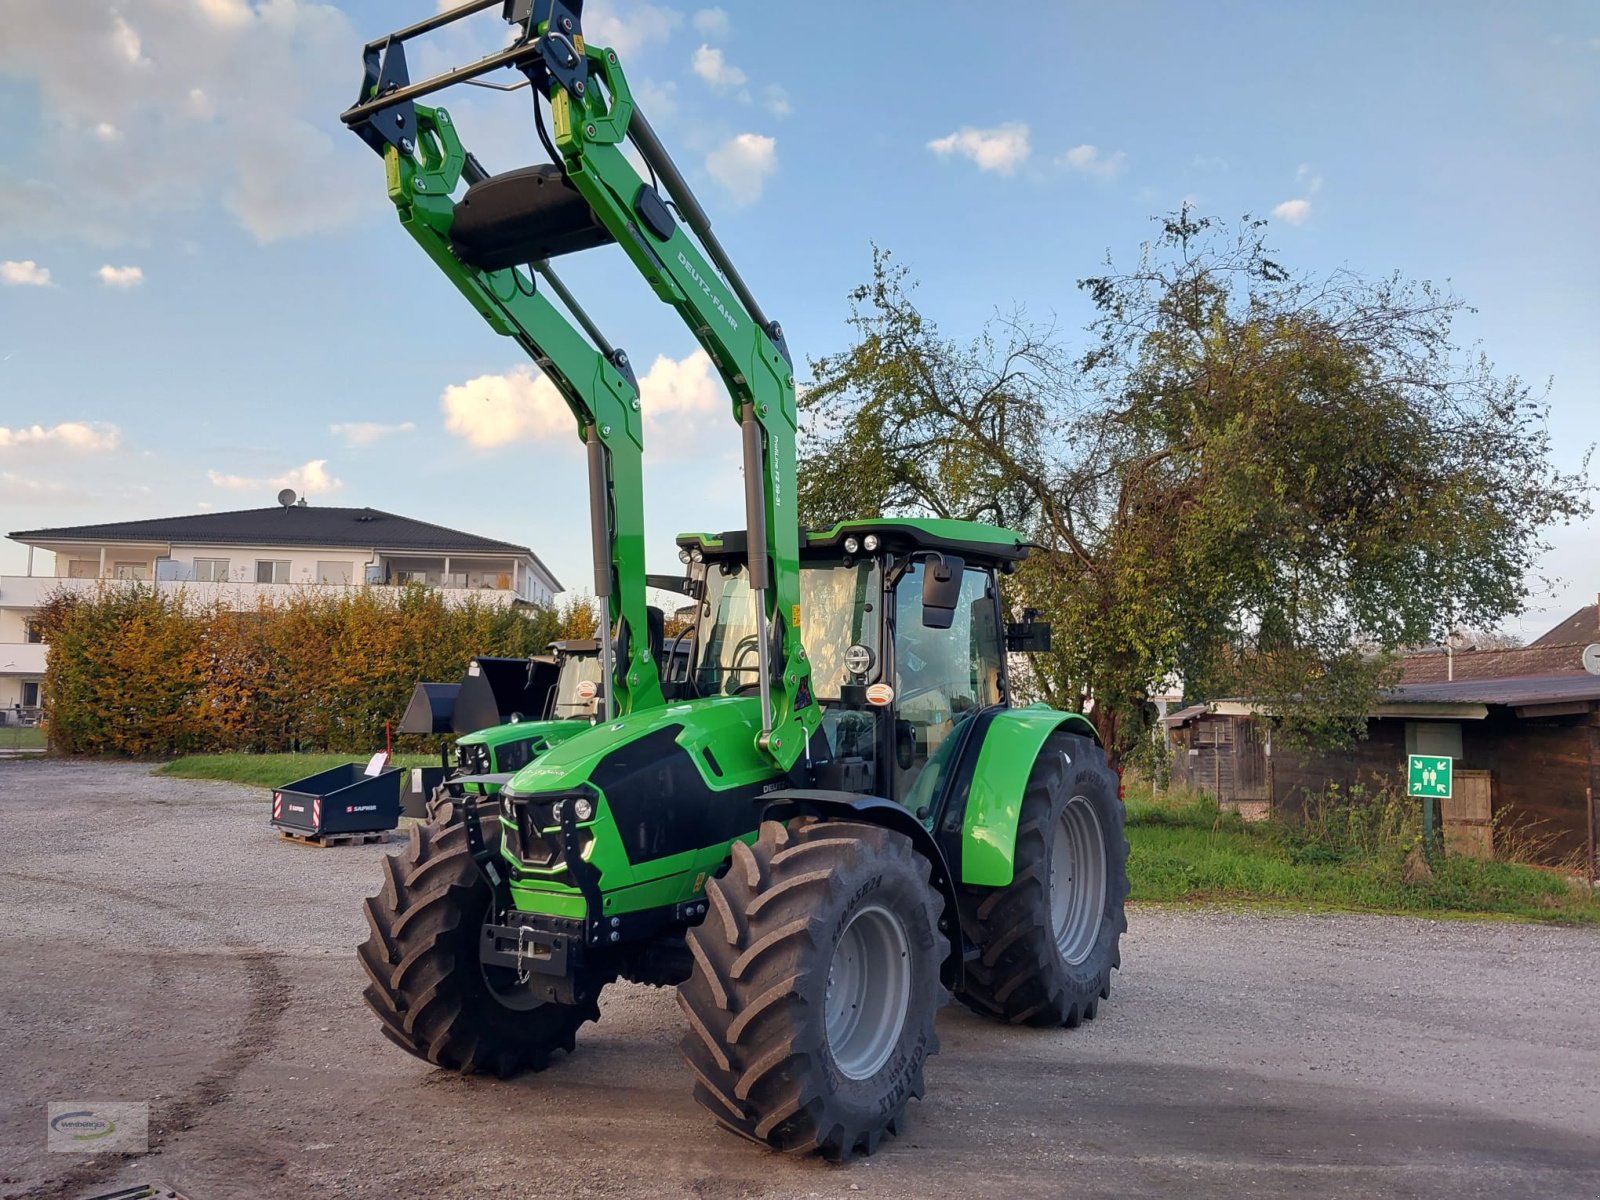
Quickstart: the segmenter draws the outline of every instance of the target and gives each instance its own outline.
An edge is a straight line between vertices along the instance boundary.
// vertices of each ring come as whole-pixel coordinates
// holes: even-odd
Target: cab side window
[[[986,570],[968,569],[964,574],[961,596],[950,629],[931,629],[923,626],[921,601],[923,564],[919,562],[897,582],[895,597],[895,691],[897,711],[895,779],[897,797],[907,797],[919,774],[962,718],[975,710],[1001,702],[1001,642],[992,577]]]

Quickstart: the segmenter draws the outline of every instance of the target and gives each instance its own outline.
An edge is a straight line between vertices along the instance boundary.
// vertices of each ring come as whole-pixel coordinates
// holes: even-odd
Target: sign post
[[[1423,802],[1424,837],[1423,842],[1425,855],[1431,859],[1434,852],[1435,800],[1452,798],[1453,759],[1448,757],[1411,754],[1409,758],[1408,773],[1408,795],[1421,798]]]

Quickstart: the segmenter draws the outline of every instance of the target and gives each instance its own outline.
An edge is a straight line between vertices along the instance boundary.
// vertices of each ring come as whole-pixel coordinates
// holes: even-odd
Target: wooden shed
[[[1456,847],[1489,850],[1490,822],[1551,864],[1594,864],[1597,798],[1600,794],[1600,677],[1585,674],[1491,679],[1404,685],[1390,690],[1368,716],[1367,738],[1344,750],[1300,754],[1273,748],[1269,723],[1248,700],[1226,700],[1189,707],[1166,718],[1172,740],[1174,777],[1215,795],[1221,804],[1249,816],[1262,811],[1290,817],[1304,810],[1307,797],[1335,784],[1347,792],[1354,787],[1404,789],[1409,754],[1450,756],[1456,769],[1456,796],[1443,815],[1456,826],[1450,833]]]

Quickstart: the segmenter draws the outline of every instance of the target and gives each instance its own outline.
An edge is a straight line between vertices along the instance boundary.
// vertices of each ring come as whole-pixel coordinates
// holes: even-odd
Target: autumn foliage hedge
[[[51,749],[59,753],[164,756],[212,752],[366,752],[383,746],[385,721],[399,721],[417,681],[456,681],[474,654],[521,656],[542,652],[557,632],[557,615],[548,609],[501,609],[473,601],[448,607],[439,593],[417,585],[401,591],[361,589],[332,594],[304,588],[243,611],[142,587],[111,584],[88,596],[56,595],[38,614],[49,652],[44,698]],[[419,738],[401,748],[428,748]]]

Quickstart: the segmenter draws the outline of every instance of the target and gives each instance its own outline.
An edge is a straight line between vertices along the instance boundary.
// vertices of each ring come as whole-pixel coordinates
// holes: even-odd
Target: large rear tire
[[[948,943],[937,927],[944,901],[929,882],[930,866],[904,835],[865,823],[833,820],[763,824],[755,846],[735,842],[729,872],[707,884],[709,915],[686,935],[695,966],[677,995],[690,1027],[681,1048],[696,1078],[695,1098],[732,1131],[782,1151],[818,1151],[835,1160],[875,1150],[885,1133],[899,1133],[908,1099],[924,1094],[923,1063],[938,1047],[933,1018],[945,995],[938,976]]]
[[[380,1019],[384,1035],[407,1052],[446,1069],[506,1077],[543,1068],[554,1050],[574,1051],[576,1030],[585,1022],[598,1019],[598,981],[586,1001],[572,1006],[540,1001],[518,982],[514,971],[480,963],[480,936],[494,896],[470,855],[464,824],[415,825],[405,851],[384,859],[385,879],[381,892],[364,902],[370,934],[357,953],[370,981],[363,996]],[[492,845],[499,843],[498,819],[483,817],[484,838]]]
[[[1109,998],[1112,971],[1120,966],[1120,935],[1126,931],[1127,845],[1117,779],[1100,747],[1088,738],[1059,732],[1046,741],[1032,769],[1019,818],[1012,883],[1002,888],[962,888],[959,898],[963,928],[980,957],[967,966],[961,1000],[976,1012],[1016,1024],[1075,1027],[1097,1015],[1099,1002]]]

